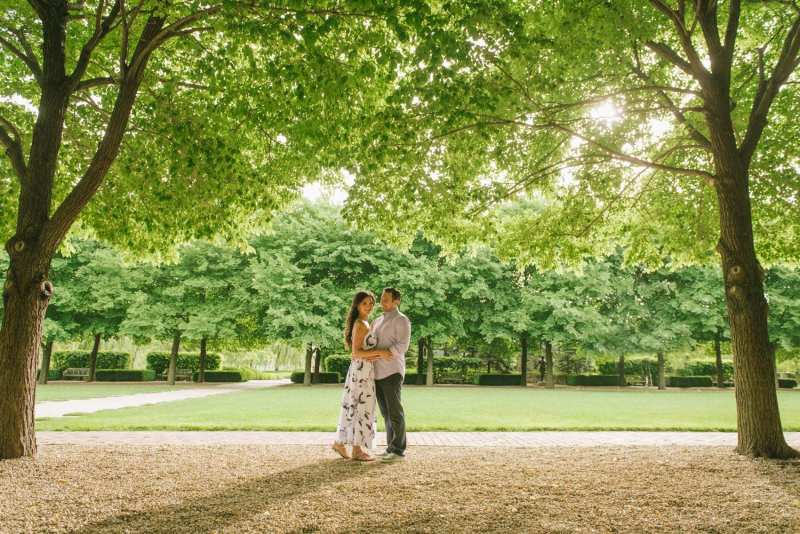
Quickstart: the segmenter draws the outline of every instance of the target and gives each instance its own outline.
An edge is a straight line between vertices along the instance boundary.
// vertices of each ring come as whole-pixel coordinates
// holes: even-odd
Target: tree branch
[[[671,20],[676,31],[683,50],[688,60],[684,60],[673,50],[667,45],[660,43],[656,43],[651,41],[647,43],[649,48],[683,70],[703,85],[708,81],[709,73],[700,60],[699,55],[693,44],[690,32],[686,29],[681,14],[677,11],[673,10],[661,0],[650,0],[651,4],[664,14]]]
[[[23,61],[23,62],[29,69],[38,83],[41,85],[42,81],[42,71],[38,62],[33,54],[19,49],[10,41],[1,35],[0,36],[0,43],[13,54]],[[28,42],[21,43],[24,48],[29,48]]]
[[[81,81],[75,89],[74,92],[78,92],[98,86],[111,85],[118,83],[118,81],[111,77],[98,77]]]
[[[116,0],[109,13],[106,17],[103,17],[103,11],[105,7],[105,0],[100,0],[95,13],[95,28],[92,36],[83,47],[81,51],[75,67],[69,78],[71,88],[70,93],[78,87],[87,68],[92,54],[94,50],[103,39],[113,28],[113,23],[120,11],[122,0]]]
[[[739,150],[745,168],[749,167],[750,162],[766,125],[770,108],[782,85],[786,82],[796,66],[800,52],[800,14],[794,21],[784,40],[780,56],[769,78],[764,80],[760,84],[755,97],[749,118],[747,130]]]
[[[10,121],[0,115],[0,143],[6,147],[6,154],[9,158],[15,172],[21,183],[25,182],[27,178],[27,170],[22,149],[21,138],[19,131]]]

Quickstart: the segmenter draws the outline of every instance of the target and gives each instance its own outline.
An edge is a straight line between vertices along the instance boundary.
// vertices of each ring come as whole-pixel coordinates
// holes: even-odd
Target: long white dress
[[[376,401],[374,371],[374,367],[372,362],[361,360],[352,360],[346,377],[341,406],[341,411],[338,424],[336,442],[353,445],[368,449],[372,448],[375,435],[375,411]],[[355,327],[351,336],[351,343],[355,335]]]

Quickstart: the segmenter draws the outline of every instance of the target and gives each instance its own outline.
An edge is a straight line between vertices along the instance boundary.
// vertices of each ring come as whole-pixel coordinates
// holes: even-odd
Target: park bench
[[[90,368],[66,368],[62,374],[62,378],[66,379],[77,378],[85,379],[89,377]]]
[[[175,377],[175,381],[182,380],[192,381],[193,369],[181,369],[176,369]],[[165,380],[168,379],[169,370],[167,368],[162,375]]]

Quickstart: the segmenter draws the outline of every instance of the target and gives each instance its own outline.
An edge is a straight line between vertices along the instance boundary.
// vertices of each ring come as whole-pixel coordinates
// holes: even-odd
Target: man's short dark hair
[[[401,295],[400,291],[393,287],[387,287],[383,289],[383,293],[388,293],[392,295],[392,299],[398,301],[402,300],[401,299]]]

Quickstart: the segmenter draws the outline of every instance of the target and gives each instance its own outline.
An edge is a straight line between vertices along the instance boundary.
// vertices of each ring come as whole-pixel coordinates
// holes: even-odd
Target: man
[[[401,293],[393,287],[387,287],[382,292],[380,302],[383,312],[372,324],[364,342],[364,349],[387,349],[392,355],[375,360],[374,369],[377,401],[381,414],[385,421],[387,440],[387,448],[385,452],[378,454],[383,462],[393,462],[404,458],[406,446],[406,438],[404,412],[401,402],[401,389],[405,373],[405,355],[410,345],[411,325],[408,317],[400,312]]]

